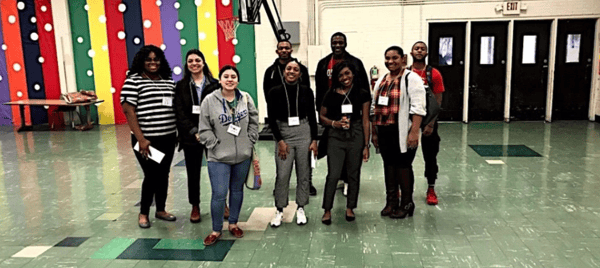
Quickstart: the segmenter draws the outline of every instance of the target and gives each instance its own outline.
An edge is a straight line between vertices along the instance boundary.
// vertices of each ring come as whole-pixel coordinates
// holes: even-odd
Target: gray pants
[[[280,209],[288,206],[289,186],[291,176],[292,168],[295,162],[297,179],[296,198],[296,202],[298,206],[304,206],[308,204],[309,196],[309,181],[311,172],[309,147],[312,141],[310,127],[307,120],[301,120],[300,125],[296,126],[290,126],[285,122],[277,121],[284,142],[288,143],[289,151],[286,160],[282,160],[278,155],[279,146],[276,143],[275,150],[276,175],[275,190],[275,206]]]
[[[332,210],[338,180],[340,179],[344,166],[347,170],[347,175],[348,191],[346,208],[353,209],[357,207],[357,203],[360,183],[360,171],[362,163],[364,144],[364,134],[361,121],[352,121],[350,130],[336,129],[329,128],[327,153],[328,173],[325,186],[323,204],[323,210]]]

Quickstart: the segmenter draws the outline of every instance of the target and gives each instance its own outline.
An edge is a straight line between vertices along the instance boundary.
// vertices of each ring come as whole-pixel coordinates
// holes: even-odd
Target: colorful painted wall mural
[[[256,76],[254,26],[232,24],[238,10],[238,1],[231,0],[59,0],[1,0],[0,5],[0,45],[0,102],[28,99],[58,99],[66,87],[60,83],[59,70],[63,63],[57,61],[57,45],[54,26],[54,20],[69,20],[75,70],[74,76],[77,90],[93,90],[105,102],[91,109],[92,120],[100,124],[127,124],[119,102],[121,89],[134,55],[142,46],[151,44],[162,48],[173,71],[173,80],[182,79],[186,51],[198,47],[204,54],[213,74],[217,76],[219,68],[227,64],[236,65],[241,73],[240,88],[248,92],[256,99]],[[32,107],[25,110],[26,124],[44,124],[49,123],[62,124],[63,120],[61,113],[55,113],[53,107]],[[0,125],[20,125],[20,118],[18,108],[0,105]],[[66,1],[68,8],[68,18],[52,18],[52,5],[53,1]]]

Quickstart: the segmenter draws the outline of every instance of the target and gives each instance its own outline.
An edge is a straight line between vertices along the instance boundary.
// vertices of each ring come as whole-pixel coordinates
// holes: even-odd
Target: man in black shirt
[[[263,87],[265,98],[268,96],[268,92],[274,87],[283,84],[283,71],[287,63],[293,59],[292,55],[293,49],[291,43],[288,41],[282,41],[277,43],[276,55],[277,53],[278,57],[271,66],[266,69],[263,81]],[[306,86],[310,88],[310,81],[309,79],[308,68],[301,64],[300,65],[302,75],[300,79],[300,84]]]

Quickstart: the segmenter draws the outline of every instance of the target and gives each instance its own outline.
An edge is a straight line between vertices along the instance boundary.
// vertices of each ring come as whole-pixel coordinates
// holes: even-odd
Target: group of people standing
[[[358,203],[361,164],[369,160],[371,143],[380,151],[383,159],[386,190],[386,204],[380,215],[401,218],[413,215],[415,207],[412,196],[414,184],[412,165],[421,135],[428,182],[427,204],[437,205],[437,197],[433,189],[438,171],[436,160],[440,140],[435,121],[421,129],[421,120],[425,113],[425,86],[431,86],[440,105],[444,86],[439,71],[426,66],[427,48],[424,42],[418,42],[412,47],[413,67],[406,68],[406,56],[401,47],[393,46],[384,51],[385,64],[389,72],[378,80],[372,93],[363,63],[346,51],[347,39],[343,33],[335,33],[331,39],[332,53],[318,63],[316,75],[316,99],[310,86],[307,68],[291,56],[293,50],[290,42],[282,41],[277,44],[278,59],[265,72],[264,89],[267,102],[268,120],[276,144],[275,149],[276,178],[274,194],[277,211],[271,222],[272,227],[280,226],[283,219],[283,210],[289,203],[289,187],[292,170],[295,166],[297,178],[296,197],[297,210],[296,215],[297,224],[302,225],[308,222],[305,210],[310,195],[316,195],[312,177],[311,158],[327,155],[328,172],[324,189],[322,223],[331,225],[333,202],[338,182],[343,179],[347,184],[347,200],[345,217],[348,222],[356,219],[354,211]],[[144,174],[138,223],[141,228],[151,228],[149,213],[153,199],[156,204],[155,218],[167,221],[175,221],[176,217],[165,210],[170,168],[177,143],[184,153],[188,178],[188,198],[192,208],[190,219],[193,223],[200,222],[200,171],[203,153],[206,157],[212,192],[211,203],[212,231],[204,240],[204,245],[212,245],[221,237],[224,217],[229,222],[228,229],[233,236],[241,238],[244,234],[237,224],[243,200],[243,188],[251,162],[253,148],[258,138],[258,112],[252,98],[238,87],[241,73],[233,66],[224,66],[219,72],[218,78],[214,78],[201,51],[194,49],[187,52],[183,79],[176,83],[172,80],[170,68],[162,49],[148,44],[136,54],[121,93],[121,103],[131,131],[132,147]],[[326,128],[319,142],[317,121]],[[161,153],[165,154],[161,160],[155,156]]]
[[[310,165],[311,157],[327,155],[328,172],[324,189],[322,223],[329,225],[332,221],[332,209],[338,181],[343,179],[347,188],[347,199],[345,217],[347,221],[355,220],[354,210],[357,206],[360,184],[361,164],[369,160],[371,143],[380,151],[384,164],[384,173],[386,189],[386,203],[380,215],[395,218],[403,218],[413,215],[415,206],[413,200],[414,176],[412,165],[421,136],[426,167],[425,176],[428,180],[427,203],[435,206],[438,202],[434,188],[438,173],[437,156],[440,141],[436,120],[421,128],[422,117],[426,115],[425,88],[430,86],[440,106],[444,89],[440,72],[426,65],[427,47],[424,42],[415,42],[410,53],[413,59],[413,66],[407,68],[407,56],[401,47],[393,46],[384,51],[384,62],[389,72],[381,77],[371,92],[368,78],[362,61],[347,52],[347,37],[339,32],[332,35],[331,44],[332,53],[319,61],[315,74],[316,92],[316,103],[309,87],[307,69],[291,56],[293,46],[287,41],[278,42],[276,52],[279,57],[265,72],[264,89],[267,101],[268,121],[276,142],[275,156],[277,173],[275,185],[275,196],[277,211],[271,222],[272,227],[281,226],[283,210],[288,204],[288,192],[293,163],[295,163],[297,176],[296,201],[298,208],[296,215],[298,225],[307,223],[304,207],[308,202],[309,193],[314,192]],[[318,114],[319,122],[325,129],[317,146],[316,136],[317,126],[312,109],[314,105]]]
[[[200,210],[200,174],[203,152],[206,156],[208,171],[212,190],[211,205],[211,215],[213,222],[213,231],[204,239],[204,244],[209,245],[214,244],[221,236],[224,217],[229,220],[228,230],[233,236],[241,238],[244,234],[237,224],[243,200],[243,188],[249,168],[254,144],[258,139],[258,112],[253,100],[248,94],[238,89],[240,75],[235,66],[226,65],[220,69],[218,80],[214,78],[205,60],[203,53],[196,49],[187,51],[184,78],[176,83],[172,80],[170,67],[162,50],[155,46],[149,45],[143,47],[136,55],[121,92],[121,102],[132,133],[132,146],[144,174],[141,205],[138,223],[141,228],[150,228],[149,211],[154,198],[156,206],[155,218],[167,221],[175,221],[177,217],[165,211],[169,173],[177,141],[184,153],[188,178],[188,196],[192,209],[189,221],[196,223],[201,221]],[[163,159],[157,159],[157,154],[164,154]],[[225,202],[229,195],[229,208]]]

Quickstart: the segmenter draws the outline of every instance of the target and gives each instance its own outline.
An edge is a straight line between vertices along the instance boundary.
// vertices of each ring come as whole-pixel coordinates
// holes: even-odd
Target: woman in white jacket
[[[406,57],[401,47],[393,46],[385,51],[385,64],[390,72],[379,79],[375,87],[371,108],[372,132],[372,141],[375,147],[380,149],[384,165],[384,171],[386,190],[386,206],[381,212],[381,216],[389,216],[393,218],[403,218],[413,215],[415,207],[412,199],[414,183],[414,176],[412,165],[418,146],[422,117],[426,115],[425,91],[422,80],[419,76],[405,69],[406,63]],[[398,196],[398,186],[400,185],[401,201]]]

